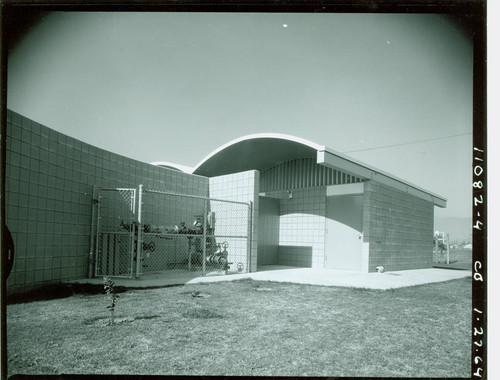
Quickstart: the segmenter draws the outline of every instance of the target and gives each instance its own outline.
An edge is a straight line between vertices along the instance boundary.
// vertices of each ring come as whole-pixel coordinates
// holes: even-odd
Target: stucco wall
[[[376,271],[376,266],[382,265],[386,271],[432,268],[433,228],[434,205],[430,202],[421,199],[406,193],[372,181],[366,181],[365,186],[363,213],[364,242],[369,244],[369,261],[368,268],[370,272]]]
[[[14,112],[7,110],[6,216],[7,224],[13,236],[15,247],[15,259],[12,271],[7,281],[7,293],[23,291],[47,283],[73,280],[88,276],[88,259],[90,247],[90,229],[92,184],[104,187],[135,187],[142,184],[146,187],[208,197],[208,178],[191,175],[155,166],[108,152],[52,130]]]

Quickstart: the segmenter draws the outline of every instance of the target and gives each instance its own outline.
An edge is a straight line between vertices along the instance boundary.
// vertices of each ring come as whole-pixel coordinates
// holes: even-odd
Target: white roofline
[[[192,174],[194,169],[194,168],[183,165],[178,164],[165,161],[157,161],[149,163],[152,165],[169,168],[174,169],[176,169],[185,173]]]
[[[315,143],[305,139],[290,135],[285,134],[273,133],[258,133],[244,136],[233,140],[221,146],[210,153],[197,163],[192,172],[194,172],[202,165],[212,157],[230,146],[238,143],[243,141],[255,139],[266,138],[271,138],[285,140],[302,144],[310,147],[318,151],[327,149],[326,147]]]

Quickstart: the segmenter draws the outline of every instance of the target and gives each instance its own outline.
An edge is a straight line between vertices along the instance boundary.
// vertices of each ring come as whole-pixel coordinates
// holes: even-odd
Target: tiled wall
[[[249,269],[252,273],[257,270],[257,256],[258,234],[259,202],[259,172],[254,170],[249,171],[209,178],[209,194],[210,198],[235,201],[240,202],[252,202],[252,227],[251,252],[249,260]],[[216,229],[225,230],[234,229],[234,226],[227,225],[227,226],[222,225],[217,216],[217,202],[211,202],[212,211],[215,211],[216,224]],[[246,226],[240,226],[239,231],[244,232]],[[229,218],[225,223],[231,223]],[[228,249],[230,255],[232,250]],[[239,257],[243,256],[240,253]],[[245,266],[244,270],[248,269]]]
[[[433,230],[433,221],[434,207],[432,203],[372,181],[367,181],[365,185],[365,192],[363,210],[364,242],[369,244],[369,261],[368,268],[370,272],[376,271],[376,266],[382,265],[386,271],[428,268],[432,268]]]
[[[279,255],[278,264],[285,265],[303,267],[324,268],[325,226],[326,186],[324,186],[302,189],[294,189],[291,193],[291,199],[288,191],[279,191],[266,193],[266,196],[280,199]]]
[[[136,161],[92,146],[50,129],[9,110],[7,114],[6,219],[15,242],[15,259],[13,268],[7,282],[7,292],[12,293],[30,289],[45,283],[65,281],[86,277],[88,273],[92,185],[104,187],[135,187],[142,183],[146,187],[195,195],[208,196],[208,178],[190,175]]]

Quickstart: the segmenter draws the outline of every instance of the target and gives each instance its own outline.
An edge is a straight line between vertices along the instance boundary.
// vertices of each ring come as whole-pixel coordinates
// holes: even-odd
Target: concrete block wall
[[[376,272],[376,266],[382,265],[386,271],[432,268],[433,259],[432,255],[433,243],[433,227],[434,205],[430,202],[406,193],[372,181],[367,181],[365,184],[363,204],[363,216],[364,242],[369,244],[369,253],[368,272]]]
[[[186,174],[141,162],[100,149],[50,129],[15,112],[7,109],[6,221],[13,236],[15,245],[15,259],[12,271],[7,281],[7,293],[24,291],[49,283],[74,280],[88,276],[88,258],[90,246],[90,231],[92,184],[104,187],[137,187],[140,183],[146,187],[208,197],[208,178]]]
[[[326,196],[326,186],[319,186],[310,188],[294,189],[290,199],[288,191],[277,191],[266,193],[266,196],[280,199],[280,219],[278,264],[283,265],[303,267],[324,268],[325,259],[324,255],[325,243],[325,218]]]
[[[259,185],[260,173],[254,170],[244,172],[209,178],[209,194],[210,198],[240,202],[252,202],[252,224],[251,251],[249,261],[249,272],[257,271],[258,226],[259,212]],[[223,226],[217,215],[217,202],[211,202],[211,208],[215,213],[215,220],[216,229],[228,230],[232,230],[236,227],[231,225]],[[236,226],[241,233],[245,232],[246,226]],[[225,223],[232,223],[229,214]],[[228,250],[231,255],[231,246]],[[239,257],[243,256],[240,253]]]

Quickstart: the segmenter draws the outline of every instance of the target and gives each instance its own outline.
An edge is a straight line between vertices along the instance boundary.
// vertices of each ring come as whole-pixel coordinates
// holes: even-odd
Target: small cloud
[[[283,24],[283,27],[286,28],[288,27],[288,24]]]
[[[390,44],[390,40],[387,40],[386,42],[389,46]]]

